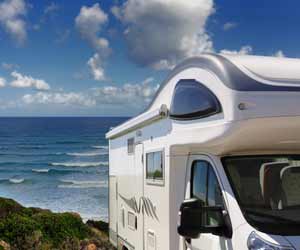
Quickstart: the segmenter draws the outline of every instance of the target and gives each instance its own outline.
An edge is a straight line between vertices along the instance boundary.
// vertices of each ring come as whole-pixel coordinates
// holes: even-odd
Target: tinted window
[[[149,180],[157,181],[155,180],[162,181],[163,179],[164,172],[163,170],[164,166],[163,163],[163,155],[162,151],[157,151],[159,152],[155,152],[147,153],[146,156],[146,178]]]
[[[270,234],[291,235],[299,235],[300,221],[300,155],[266,155],[264,156],[249,156],[229,157],[223,158],[223,163],[238,202],[248,222],[260,231]]]
[[[134,138],[131,138],[127,140],[127,144],[128,154],[133,154],[134,152]]]
[[[171,106],[170,113],[170,117],[177,119],[195,119],[212,115],[221,112],[221,107],[219,102],[212,92],[207,88],[198,82],[194,80],[180,80],[176,86]]]
[[[208,170],[207,164],[206,162],[202,162],[198,161],[194,163],[192,173],[193,178],[192,183],[192,197],[196,198],[202,201],[204,206],[206,203],[207,183],[207,168]]]
[[[222,206],[223,204],[221,190],[219,186],[217,178],[213,170],[211,168],[209,172],[208,183],[208,192],[207,197],[208,206]]]
[[[196,161],[193,165],[192,171],[192,175],[191,196],[198,199],[202,202],[203,206],[219,206],[223,207],[223,200],[221,190],[216,176],[214,171],[212,167],[208,162],[202,161]],[[208,225],[218,225],[220,219],[217,214],[212,212],[207,212],[209,213],[204,214],[203,220],[205,220]]]

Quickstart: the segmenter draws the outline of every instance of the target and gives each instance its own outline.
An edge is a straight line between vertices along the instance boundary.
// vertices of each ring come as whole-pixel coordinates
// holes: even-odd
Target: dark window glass
[[[212,206],[210,207],[219,206],[224,207],[224,205],[221,190],[216,176],[214,171],[212,167],[208,162],[202,161],[197,161],[193,164],[192,173],[192,192],[191,196],[198,199],[202,202],[203,206]],[[203,219],[207,225],[218,225],[220,221],[219,215],[213,212],[209,212],[203,215]]]
[[[146,174],[146,178],[152,180],[163,180],[164,171],[163,168],[164,168],[163,161],[163,155],[162,151],[157,151],[159,152],[155,152],[147,153],[146,156],[146,170],[147,168]]]
[[[198,82],[194,80],[181,80],[176,85],[170,111],[170,117],[177,119],[195,119],[212,115],[221,112],[221,107],[219,102],[213,93],[207,88]]]
[[[193,174],[192,175],[193,180],[192,181],[192,197],[196,198],[202,201],[203,205],[207,204],[206,203],[207,183],[207,172],[208,170],[207,163],[205,162],[198,161],[194,163],[192,171]]]
[[[210,168],[208,180],[208,197],[207,202],[208,200],[208,206],[222,206],[223,204],[222,195],[220,187],[216,176],[212,168]]]
[[[128,154],[133,154],[134,152],[134,138],[129,138],[131,139],[128,139],[127,144],[128,148],[127,146],[128,152]]]
[[[231,184],[233,190],[245,217],[251,225],[266,233],[272,234],[289,235],[299,235],[300,221],[300,155],[267,155],[265,156],[249,156],[227,157],[223,159],[223,163]]]

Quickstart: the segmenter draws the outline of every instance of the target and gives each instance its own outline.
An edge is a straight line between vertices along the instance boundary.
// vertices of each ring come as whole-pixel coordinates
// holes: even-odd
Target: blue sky
[[[60,1],[0,0],[0,116],[131,116],[141,111],[149,102],[157,89],[159,84],[173,67],[179,62],[190,56],[196,56],[205,52],[253,54],[279,56],[300,57],[299,41],[300,5],[299,1],[267,1],[255,0],[251,1],[223,0],[133,0],[71,1]]]

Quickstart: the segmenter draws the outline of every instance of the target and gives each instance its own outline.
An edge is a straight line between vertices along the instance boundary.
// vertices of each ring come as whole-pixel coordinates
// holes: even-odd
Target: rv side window
[[[202,118],[210,116],[221,112],[221,106],[218,100],[214,94],[210,90],[200,83],[195,80],[182,80],[177,83],[175,88],[170,111],[170,117],[174,119],[186,120]]]
[[[134,152],[134,138],[129,138],[127,142],[128,155],[129,154],[133,154]]]
[[[159,151],[155,152],[151,152],[146,154],[146,177],[148,181],[158,182],[162,182],[164,178],[164,168],[163,157],[163,153],[162,151]]]

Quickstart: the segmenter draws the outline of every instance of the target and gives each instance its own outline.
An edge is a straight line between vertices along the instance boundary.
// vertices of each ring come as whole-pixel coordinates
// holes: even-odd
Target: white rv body
[[[223,162],[226,157],[289,155],[300,155],[300,60],[250,56],[234,56],[204,55],[186,61],[173,70],[168,79],[164,82],[150,106],[145,112],[108,132],[109,146],[109,207],[110,241],[121,250],[182,250],[186,249],[203,250],[249,250],[249,240],[261,243],[260,239],[272,248],[256,248],[261,249],[300,250],[300,225],[298,233],[267,233],[248,221],[238,199]],[[230,218],[232,237],[226,237],[203,232],[198,239],[187,239],[180,237],[177,231],[180,207],[184,200],[191,198],[191,169],[196,161],[208,163],[214,171],[221,191],[224,207]],[[178,83],[185,80],[200,83],[212,92],[219,102],[221,109],[217,113],[201,117],[184,119],[174,119],[170,113],[175,89]],[[157,172],[159,178],[152,176],[147,166],[147,159],[157,159],[157,152],[162,156],[162,170]],[[281,171],[281,177],[296,167],[286,164]],[[261,171],[258,181],[262,188],[268,180]]]

